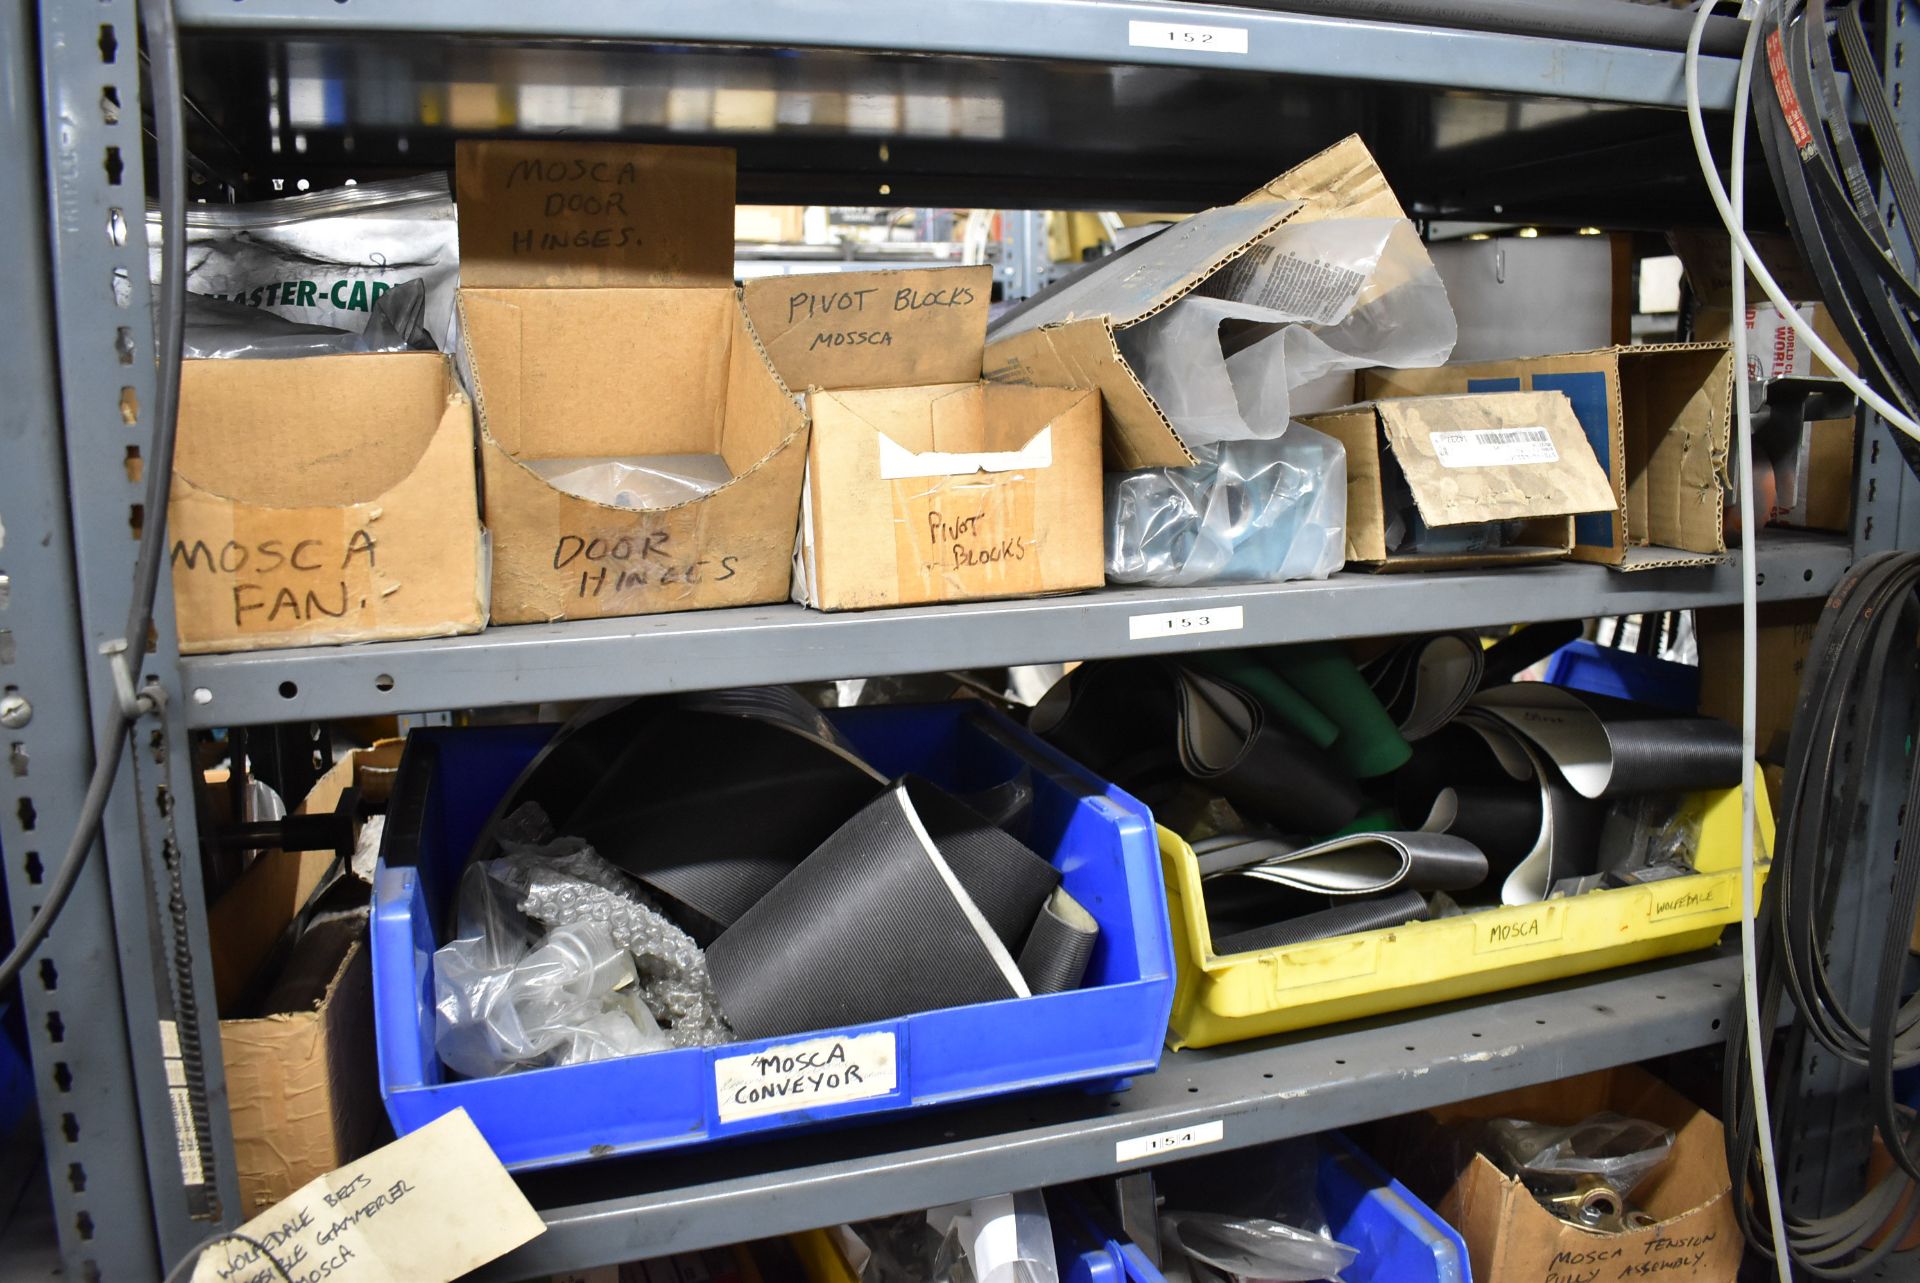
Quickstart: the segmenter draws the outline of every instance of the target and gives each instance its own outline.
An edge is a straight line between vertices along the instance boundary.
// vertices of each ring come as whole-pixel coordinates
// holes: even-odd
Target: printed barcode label
[[[718,1113],[722,1123],[887,1095],[897,1088],[897,1049],[893,1032],[876,1032],[852,1036],[819,1038],[771,1046],[755,1052],[719,1058],[713,1062]]]
[[[1123,1140],[1116,1143],[1116,1163],[1124,1163],[1148,1157],[1163,1155],[1171,1152],[1218,1143],[1224,1139],[1224,1127],[1221,1119],[1204,1122],[1154,1135]]]
[[[1438,461],[1443,467],[1460,468],[1555,462],[1559,456],[1548,431],[1540,426],[1509,429],[1469,430],[1433,433],[1430,438]]]
[[[163,1064],[169,1088],[169,1102],[172,1112],[183,1185],[196,1186],[205,1183],[205,1172],[198,1131],[192,1108],[192,1093],[187,1083],[177,1024],[171,1020],[160,1020],[158,1026],[163,1053]]]
[[[1246,28],[1174,24],[1133,20],[1129,22],[1129,45],[1136,47],[1171,49],[1220,54],[1245,55],[1248,51],[1248,32]]]
[[[1242,606],[1229,607],[1171,613],[1134,615],[1129,618],[1129,639],[1135,641],[1162,637],[1241,630],[1244,626],[1244,614]]]

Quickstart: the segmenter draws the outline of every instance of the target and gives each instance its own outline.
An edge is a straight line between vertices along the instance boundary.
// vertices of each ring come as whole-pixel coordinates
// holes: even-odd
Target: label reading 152
[[[1135,47],[1182,49],[1195,52],[1244,55],[1248,52],[1248,31],[1244,28],[1173,24],[1133,20],[1129,24],[1129,45]]]
[[[1129,621],[1129,639],[1134,641],[1192,634],[1241,630],[1244,626],[1244,611],[1240,605],[1183,612],[1130,616]]]

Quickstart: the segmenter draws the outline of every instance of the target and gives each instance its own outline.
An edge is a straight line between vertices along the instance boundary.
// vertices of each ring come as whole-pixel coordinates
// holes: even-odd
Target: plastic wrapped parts
[[[1227,582],[1274,582],[1297,579],[1326,579],[1345,561],[1346,466],[1344,449],[1335,439],[1295,423],[1279,439],[1231,441],[1207,449],[1207,458],[1190,467],[1141,469],[1107,476],[1105,505],[1107,576],[1112,582],[1170,587]]]

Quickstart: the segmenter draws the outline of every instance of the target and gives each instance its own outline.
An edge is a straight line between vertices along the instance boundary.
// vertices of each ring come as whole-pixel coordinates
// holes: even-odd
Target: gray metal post
[[[133,0],[46,0],[39,7],[47,180],[51,193],[54,302],[77,603],[88,700],[63,714],[97,724],[115,697],[109,672],[96,653],[123,629],[139,530],[155,379],[145,231],[139,28]],[[125,1029],[159,1257],[170,1265],[209,1231],[239,1213],[192,808],[192,766],[183,722],[170,592],[163,576],[153,639],[128,639],[144,658],[135,679],[157,678],[169,697],[164,716],[141,721],[107,812],[102,835],[113,923],[93,944],[114,943],[122,976]],[[99,745],[100,752],[128,751],[122,745]]]
[[[59,401],[55,377],[40,103],[34,57],[38,42],[29,5],[7,0],[0,17],[0,225],[13,233],[11,252],[0,257],[0,296],[8,299],[18,325],[0,353],[0,627],[0,676],[6,707],[0,710],[0,864],[16,935],[35,914],[77,818],[93,759],[69,534]],[[74,1280],[152,1278],[159,1273],[126,1028],[117,1017],[123,997],[105,863],[95,858],[86,870],[47,942],[20,981],[50,1185],[65,1271]]]

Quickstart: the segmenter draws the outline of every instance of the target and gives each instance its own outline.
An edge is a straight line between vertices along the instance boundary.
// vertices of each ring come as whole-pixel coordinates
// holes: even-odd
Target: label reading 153
[[[1237,631],[1244,627],[1243,607],[1233,606],[1182,612],[1130,616],[1129,621],[1129,640],[1140,640],[1201,633]]]

